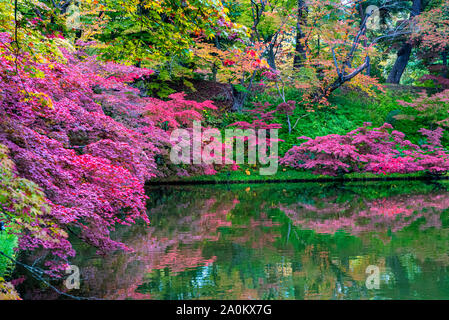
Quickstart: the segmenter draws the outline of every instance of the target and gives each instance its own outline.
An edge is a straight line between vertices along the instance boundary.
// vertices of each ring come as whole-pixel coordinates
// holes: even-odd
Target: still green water
[[[118,229],[114,236],[134,249],[134,253],[116,253],[103,257],[95,256],[95,250],[84,245],[77,245],[78,257],[71,263],[80,267],[82,281],[80,289],[70,292],[76,295],[106,299],[449,299],[449,183],[399,182],[370,183],[324,184],[284,184],[168,187],[150,189],[148,207],[151,226],[138,225]],[[24,299],[57,298],[57,294],[33,285],[28,285],[21,289]],[[369,279],[369,270],[376,270]]]

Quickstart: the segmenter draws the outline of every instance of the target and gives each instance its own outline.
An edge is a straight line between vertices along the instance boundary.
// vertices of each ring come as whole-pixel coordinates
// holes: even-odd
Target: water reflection
[[[155,188],[149,191],[148,209],[152,223],[150,227],[140,225],[119,229],[115,235],[134,249],[133,254],[117,253],[102,257],[95,256],[95,250],[84,245],[77,246],[78,256],[72,263],[80,267],[82,276],[81,289],[73,294],[110,299],[419,299],[449,298],[449,202],[448,183],[401,182],[377,183],[352,183],[343,185],[325,184],[251,185]],[[26,281],[20,288],[24,299],[57,298],[56,294],[39,287],[34,281]],[[380,268],[380,288],[372,291],[366,287],[366,269],[370,264]]]

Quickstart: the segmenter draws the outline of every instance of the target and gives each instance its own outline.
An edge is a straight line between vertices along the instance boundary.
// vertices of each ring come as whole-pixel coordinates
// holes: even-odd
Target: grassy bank
[[[389,174],[383,175],[368,173],[352,173],[336,177],[324,175],[316,175],[309,172],[292,170],[286,169],[285,172],[282,168],[274,175],[260,175],[258,169],[250,169],[248,168],[243,171],[233,171],[219,172],[215,175],[206,175],[186,177],[172,177],[168,178],[151,180],[148,184],[151,185],[176,184],[198,184],[233,183],[257,183],[308,182],[321,182],[344,181],[358,181],[362,180],[373,181],[377,180],[381,181],[388,180],[421,180],[444,179],[449,179],[449,174],[437,177],[429,175],[423,172],[407,174]]]

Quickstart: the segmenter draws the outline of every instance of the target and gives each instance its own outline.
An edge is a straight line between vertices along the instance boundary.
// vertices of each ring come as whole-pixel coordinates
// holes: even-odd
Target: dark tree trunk
[[[365,17],[365,14],[363,9],[363,5],[361,4],[359,4],[359,12],[361,21],[364,21]],[[371,68],[370,59],[368,56],[368,64],[366,68],[366,75],[370,76],[371,72]],[[363,44],[364,48],[367,48],[367,41],[366,37],[363,41]],[[362,35],[365,36],[366,34],[366,28],[365,28]]]
[[[305,6],[305,0],[298,0],[298,6],[297,27],[296,40],[295,55],[293,63],[294,68],[299,68],[303,65],[306,58],[306,45],[302,42],[305,36],[304,32],[303,32],[301,24],[304,24],[307,9]]]
[[[231,109],[232,112],[241,112],[243,107],[244,102],[246,97],[246,95],[245,93],[238,90],[236,88],[233,84],[232,86],[232,90],[233,102]]]
[[[246,99],[249,92],[251,92],[254,79],[255,75],[256,75],[256,71],[253,71],[251,78],[248,85],[247,86],[244,90],[238,90],[236,86],[232,85],[233,104],[231,108],[231,111],[236,112],[241,112],[243,108]],[[245,82],[243,78],[240,83],[240,84],[243,88]]]
[[[399,84],[402,75],[406,68],[411,55],[412,47],[410,43],[406,42],[405,42],[399,50],[397,54],[397,58],[393,67],[388,77],[387,82],[388,83]]]
[[[442,62],[444,68],[442,74],[443,77],[448,78],[449,78],[448,58],[448,53],[446,48],[441,54]]]
[[[270,67],[274,70],[276,70],[276,66],[275,55],[273,45],[269,45],[269,47],[267,53],[267,61]]]
[[[407,66],[411,55],[412,49],[412,45],[410,44],[408,39],[406,39],[399,50],[397,54],[397,58],[389,75],[387,81],[387,83],[399,84],[401,77]],[[419,15],[421,12],[423,4],[422,5],[422,0],[413,0],[412,9],[410,15],[410,20]]]
[[[313,101],[318,103],[325,97],[329,95],[334,91],[340,87],[346,82],[350,81],[356,76],[368,68],[370,64],[370,59],[368,55],[365,56],[364,62],[357,67],[349,73],[347,73],[348,68],[350,68],[356,52],[358,45],[359,45],[363,35],[366,33],[366,26],[367,20],[371,14],[364,16],[359,27],[359,30],[353,41],[351,50],[347,55],[343,62],[344,63],[339,64],[334,50],[332,47],[332,52],[336,69],[338,76],[336,80],[325,88],[317,92],[313,96]],[[319,71],[318,72],[317,76],[319,80],[320,78]]]

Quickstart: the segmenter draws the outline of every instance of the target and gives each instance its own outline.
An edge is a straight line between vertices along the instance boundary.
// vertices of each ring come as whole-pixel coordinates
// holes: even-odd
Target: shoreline
[[[428,181],[449,180],[449,175],[445,174],[440,176],[433,175],[423,172],[404,174],[391,174],[381,176],[369,173],[353,173],[343,176],[336,177],[319,175],[314,175],[308,172],[304,172],[288,171],[288,173],[282,172],[272,176],[246,176],[240,173],[225,174],[227,172],[220,172],[216,175],[212,176],[194,176],[181,179],[158,179],[147,181],[144,186],[177,185],[206,185],[229,184],[261,184],[265,183],[269,184],[284,183],[318,183],[341,182],[380,181]]]

